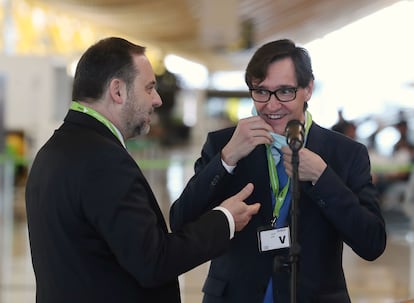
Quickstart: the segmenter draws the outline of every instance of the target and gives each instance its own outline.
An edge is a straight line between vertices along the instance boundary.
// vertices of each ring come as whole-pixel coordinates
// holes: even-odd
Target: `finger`
[[[289,146],[284,146],[280,149],[282,150],[283,154],[288,154],[286,155],[291,154],[291,150]]]
[[[268,130],[269,131],[273,132],[273,130],[272,126],[265,121],[261,116],[253,116],[258,118],[257,122],[258,120],[261,123],[262,127]]]
[[[265,132],[270,135],[271,132],[273,132],[273,128],[268,124],[266,122],[262,122],[260,123],[255,123],[250,125],[249,129],[253,131],[261,131]]]
[[[261,204],[259,203],[254,203],[256,204],[248,205],[248,210],[247,210],[249,214],[249,216],[253,216],[253,215],[257,214],[261,206]]]
[[[239,199],[244,201],[246,198],[250,196],[254,188],[254,185],[252,183],[248,183],[240,192],[235,195],[235,198]]]
[[[271,141],[273,141],[273,138],[268,130],[258,129],[257,129],[251,134],[255,137],[263,137]]]
[[[259,116],[249,116],[251,117],[247,117],[240,120],[241,121],[243,121],[247,123],[260,122],[262,121],[265,122],[263,118]]]
[[[250,124],[250,129],[253,130],[263,130],[269,132],[273,131],[273,129],[270,125],[263,121],[261,121],[254,123]]]

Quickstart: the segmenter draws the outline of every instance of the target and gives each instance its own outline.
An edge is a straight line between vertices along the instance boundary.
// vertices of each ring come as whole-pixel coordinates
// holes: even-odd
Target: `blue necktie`
[[[279,212],[279,216],[276,223],[276,228],[285,227],[286,223],[291,202],[291,192],[289,189],[288,191]],[[281,190],[285,186],[288,181],[288,176],[285,170],[284,163],[283,165],[283,160],[280,160],[276,167],[278,175],[279,185],[279,190]],[[281,153],[281,150],[277,152]]]
[[[279,150],[276,151],[280,154],[280,159],[279,163],[277,163],[276,167],[278,176],[279,184],[279,188],[283,188],[286,184],[288,179],[283,162],[282,156],[282,152]],[[272,149],[274,149],[273,146]]]
[[[279,184],[279,190],[283,188],[286,184],[288,180],[288,177],[285,170],[281,156],[282,154],[280,150],[272,146],[271,151],[276,163],[277,163],[276,168],[278,176]],[[290,190],[289,190],[281,207],[279,212],[279,216],[276,222],[276,228],[284,227],[286,225],[286,221],[288,216],[289,208],[290,206],[291,194]],[[266,291],[263,303],[274,303],[273,298],[273,291],[272,278],[270,278]]]

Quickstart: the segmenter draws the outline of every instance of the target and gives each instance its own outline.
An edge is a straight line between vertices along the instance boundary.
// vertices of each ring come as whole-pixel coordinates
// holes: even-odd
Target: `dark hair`
[[[265,79],[269,65],[278,60],[290,57],[294,63],[297,83],[299,87],[305,88],[314,78],[311,64],[311,60],[307,50],[301,47],[297,47],[291,40],[285,39],[270,42],[260,47],[254,54],[247,66],[245,73],[245,81],[248,87],[252,89],[252,82],[257,81],[261,82]]]
[[[133,54],[141,55],[145,53],[145,47],[134,44],[124,39],[115,37],[110,37],[101,40],[89,47],[79,60],[75,73],[72,92],[72,100],[78,101],[91,102],[101,97],[106,87],[113,78],[119,78],[126,82],[127,88],[131,85],[138,71],[134,67],[133,58]]]
[[[356,125],[352,122],[344,120],[338,122],[331,127],[331,130],[344,134],[347,134],[348,130],[352,128],[356,128]]]

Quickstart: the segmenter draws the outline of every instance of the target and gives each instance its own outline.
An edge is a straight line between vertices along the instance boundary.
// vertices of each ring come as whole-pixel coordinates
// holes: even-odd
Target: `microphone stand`
[[[292,163],[291,194],[290,217],[291,220],[290,225],[290,246],[287,263],[285,257],[275,256],[273,263],[273,272],[285,270],[287,266],[290,266],[291,279],[290,284],[290,303],[297,303],[298,266],[299,264],[299,257],[301,248],[298,239],[298,228],[299,206],[298,208],[300,194],[299,181],[299,151],[304,144],[305,134],[305,126],[298,120],[290,120],[287,124],[285,130],[286,142],[292,152],[291,165]]]
[[[299,184],[298,172],[299,160],[298,149],[291,147],[292,152],[292,159],[291,161],[293,170],[292,171],[292,185],[291,214],[291,222],[290,226],[291,238],[291,245],[289,253],[290,262],[291,270],[291,303],[296,303],[297,299],[297,282],[298,264],[300,252],[300,245],[298,241],[298,223],[299,211],[298,204],[300,195]]]
[[[296,303],[297,299],[297,281],[299,258],[301,248],[298,239],[298,228],[299,206],[298,208],[300,194],[298,173],[299,163],[299,156],[298,152],[303,145],[305,136],[304,125],[298,120],[292,120],[287,123],[285,131],[288,145],[292,152],[292,157],[291,161],[292,167],[292,188],[291,207],[290,211],[291,219],[290,229],[291,235],[291,244],[289,252],[289,260],[291,272],[291,303]]]

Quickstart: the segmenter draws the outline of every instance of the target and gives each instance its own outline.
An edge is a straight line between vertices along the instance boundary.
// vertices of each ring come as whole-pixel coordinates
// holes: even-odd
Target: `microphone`
[[[298,120],[291,120],[286,124],[285,134],[288,146],[290,147],[292,151],[297,151],[303,146],[304,142],[304,125]]]

